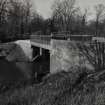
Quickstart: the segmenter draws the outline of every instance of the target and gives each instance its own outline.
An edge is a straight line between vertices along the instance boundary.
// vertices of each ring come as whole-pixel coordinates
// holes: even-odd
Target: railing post
[[[42,48],[40,48],[40,56],[42,56]]]

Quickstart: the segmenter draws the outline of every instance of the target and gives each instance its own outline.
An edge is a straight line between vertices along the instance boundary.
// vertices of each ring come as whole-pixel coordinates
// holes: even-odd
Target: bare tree
[[[45,30],[46,32],[47,26],[47,25],[45,21],[41,15],[40,15],[36,12],[34,12],[32,18],[31,23],[31,27],[30,25],[32,33],[37,34],[42,34],[46,33]]]
[[[1,24],[3,17],[4,13],[5,15],[4,9],[6,9],[7,1],[8,0],[0,0],[0,24]]]
[[[89,13],[87,7],[84,11],[84,13],[82,13],[81,18],[81,31],[83,35],[84,33],[85,35],[86,31],[87,20]]]
[[[104,51],[105,47],[105,44],[101,42],[93,42],[88,45],[81,43],[78,44],[78,47],[81,53],[82,54],[87,58],[90,63],[91,64],[92,64],[96,71],[104,70],[105,68],[105,49]]]
[[[45,24],[46,26],[46,21],[44,21],[43,17],[38,14],[36,10],[32,10],[32,2],[28,0],[0,0],[0,24],[1,24],[2,22],[3,24],[2,26],[0,25],[0,33],[0,38],[4,38],[1,36],[4,36],[3,33],[5,33],[7,39],[8,38],[12,39],[17,38],[23,38],[24,36],[24,34],[28,36],[30,34],[25,34],[27,33],[31,33],[31,31],[39,31],[46,30],[44,26]],[[3,22],[4,18],[5,20],[5,25]],[[34,15],[32,14],[36,14],[36,16]],[[1,32],[2,29],[2,33]]]
[[[32,5],[31,4],[28,0],[23,0],[25,1],[21,0],[20,1],[18,0],[10,0],[10,2],[8,6],[8,12],[10,13],[8,17],[8,23],[10,27],[9,26],[9,30],[11,33],[12,34],[15,36],[17,35],[17,37],[20,36],[18,37],[22,37],[22,34],[30,32],[29,31],[29,26],[27,26],[31,23],[29,23],[30,21],[31,13],[31,9]]]
[[[25,33],[29,33],[30,32],[30,28],[29,25],[31,21],[31,14],[32,16],[31,10],[32,6],[31,1],[27,0],[24,0],[25,4],[25,10],[24,8],[25,15],[24,19],[25,17]]]
[[[102,19],[104,18],[105,14],[105,6],[103,4],[99,4],[95,6],[96,15],[96,19],[95,24],[96,30],[95,34],[96,32],[96,37],[99,33],[99,25]]]
[[[79,9],[75,7],[76,0],[65,0],[61,1],[59,0],[55,2],[53,6],[53,16],[52,16],[54,20],[58,22],[58,23],[61,27],[60,26],[61,30],[66,31],[70,31],[71,27],[72,27],[71,24],[74,16],[78,10]]]
[[[6,34],[6,27],[5,26],[7,13],[3,10],[6,10],[7,6],[7,2],[9,1],[6,0],[0,0],[0,40],[3,40],[5,38]]]

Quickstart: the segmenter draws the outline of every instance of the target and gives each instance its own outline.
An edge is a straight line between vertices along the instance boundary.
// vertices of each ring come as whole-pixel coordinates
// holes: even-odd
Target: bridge
[[[58,71],[59,70],[67,70],[73,67],[76,67],[75,64],[79,65],[79,63],[81,60],[82,59],[80,55],[78,54],[80,53],[78,49],[78,45],[80,44],[80,46],[83,45],[83,42],[88,42],[92,40],[92,36],[90,35],[70,35],[68,34],[64,35],[60,34],[60,35],[58,34],[56,35],[31,35],[31,38],[30,39],[33,50],[33,56],[34,58],[32,59],[36,60],[39,56],[45,59],[47,59],[50,66],[49,67],[50,72],[53,73]],[[90,67],[90,69],[94,69],[93,68],[91,64],[84,64],[88,67]],[[86,48],[88,46],[87,44]],[[88,62],[86,61],[85,61],[86,63]],[[82,40],[82,44],[81,42]],[[86,58],[85,60],[87,60]],[[89,65],[91,66],[88,66]]]
[[[92,36],[88,35],[83,35],[85,36],[79,35],[68,35],[70,34],[63,35],[59,34],[61,35],[31,35],[29,39],[28,40],[30,39],[29,44],[30,46],[30,41],[33,49],[33,59],[31,59],[31,62],[35,61],[35,63],[42,61],[47,62],[47,64],[45,67],[49,68],[48,69],[40,67],[40,69],[44,70],[46,72],[46,70],[50,70],[48,72],[52,73],[59,72],[59,70],[66,70],[64,71],[72,70],[76,70],[76,66],[78,68],[79,66],[85,68],[83,67],[93,70],[98,64],[98,67],[102,68],[104,67],[105,69],[105,43],[101,43],[101,44],[94,43],[90,45],[91,40],[97,40],[97,38],[92,38]],[[0,45],[1,49],[4,45]],[[28,52],[29,48],[28,50],[25,52]],[[31,51],[31,46],[30,49]],[[95,65],[94,67],[92,66]],[[32,53],[31,54],[32,56]]]

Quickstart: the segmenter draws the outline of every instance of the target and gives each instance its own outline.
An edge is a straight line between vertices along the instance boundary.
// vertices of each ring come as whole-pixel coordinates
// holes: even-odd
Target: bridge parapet
[[[51,36],[49,35],[31,35],[31,40],[38,43],[45,44],[49,45],[51,40]]]
[[[51,36],[49,35],[31,35],[31,45],[34,46],[41,48],[48,49],[46,50],[51,50],[51,45],[50,44],[51,40]]]
[[[30,37],[32,41],[39,43],[46,44],[50,44],[52,38],[53,39],[60,40],[64,40],[77,41],[92,41],[92,37],[94,36],[90,35],[78,35],[64,34],[52,34],[50,35],[31,35],[31,37]]]

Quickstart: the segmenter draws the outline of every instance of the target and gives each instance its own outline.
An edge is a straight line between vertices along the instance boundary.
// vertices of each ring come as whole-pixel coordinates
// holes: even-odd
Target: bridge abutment
[[[94,70],[94,66],[91,63],[87,58],[87,55],[84,53],[83,52],[81,48],[85,46],[86,49],[86,46],[89,51],[90,46],[88,42],[86,43],[72,41],[62,40],[52,40],[51,43],[52,49],[50,55],[50,72],[52,73],[56,73],[62,71],[66,71],[77,72],[77,70],[81,69],[81,70],[83,69]],[[88,53],[86,53],[94,56],[94,53],[90,52]]]

